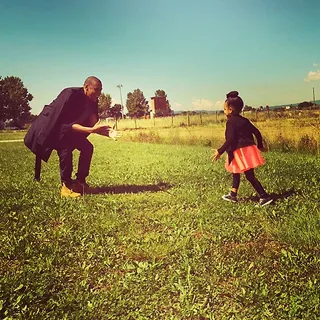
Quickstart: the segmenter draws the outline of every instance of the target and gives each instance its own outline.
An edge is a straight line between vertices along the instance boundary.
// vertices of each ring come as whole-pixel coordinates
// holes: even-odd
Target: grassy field
[[[171,118],[141,119],[135,120],[131,119],[120,120],[118,123],[118,129],[126,132],[124,139],[131,141],[156,142],[156,143],[197,145],[218,147],[224,141],[225,117],[223,114],[205,114],[201,115],[197,114],[195,115],[181,115]],[[265,140],[265,144],[270,150],[283,152],[294,151],[316,154],[320,154],[320,119],[317,113],[308,114],[309,111],[304,111],[304,116],[302,117],[291,115],[288,111],[284,114],[280,113],[276,113],[269,117],[264,113],[246,113],[245,116],[249,118],[260,130]]]
[[[115,142],[99,136],[91,136],[95,149],[89,183],[96,187],[95,194],[90,194],[76,200],[61,199],[57,155],[53,154],[48,163],[44,164],[40,184],[33,181],[34,156],[24,146],[22,142],[0,143],[0,319],[113,319],[134,320],[161,319],[168,320],[243,319],[320,319],[320,211],[319,206],[320,158],[311,154],[270,152],[263,154],[268,162],[256,171],[261,181],[276,200],[274,204],[263,208],[255,208],[257,199],[248,183],[242,179],[239,194],[241,200],[238,204],[225,203],[220,196],[229,190],[231,180],[223,165],[224,160],[211,164],[211,145],[170,145],[125,141],[130,131],[125,131],[124,139]],[[9,137],[1,134],[2,141]]]

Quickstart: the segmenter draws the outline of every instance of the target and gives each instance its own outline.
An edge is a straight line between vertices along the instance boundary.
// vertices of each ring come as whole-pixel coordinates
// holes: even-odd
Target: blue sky
[[[0,73],[2,77],[13,75],[20,77],[34,98],[31,104],[33,114],[39,113],[44,105],[50,103],[63,88],[82,85],[85,78],[90,75],[98,76],[103,82],[103,92],[111,94],[114,103],[120,103],[120,93],[117,84],[122,84],[122,97],[125,102],[127,93],[139,87],[149,101],[157,89],[165,90],[173,110],[221,109],[226,93],[232,90],[238,90],[245,103],[252,106],[285,104],[312,100],[312,88],[315,87],[316,97],[320,96],[320,0],[199,0],[195,1],[177,0],[90,0],[55,0],[2,0],[0,4],[0,46],[1,50]]]

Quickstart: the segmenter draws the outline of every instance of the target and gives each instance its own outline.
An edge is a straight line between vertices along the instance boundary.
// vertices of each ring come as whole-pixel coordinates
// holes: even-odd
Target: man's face
[[[102,89],[102,84],[99,82],[93,82],[90,84],[85,85],[84,90],[85,93],[89,98],[90,99],[95,102],[97,101],[99,96],[100,96]]]

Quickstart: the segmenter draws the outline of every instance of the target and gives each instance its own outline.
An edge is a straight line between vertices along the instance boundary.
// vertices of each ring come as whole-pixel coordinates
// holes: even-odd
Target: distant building
[[[156,116],[166,116],[170,115],[170,110],[167,103],[166,97],[151,97],[151,108],[150,115],[152,118]]]

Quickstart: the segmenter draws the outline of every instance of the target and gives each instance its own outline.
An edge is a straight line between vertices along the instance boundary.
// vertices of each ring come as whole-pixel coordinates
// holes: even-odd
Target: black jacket
[[[226,125],[225,137],[226,139],[225,143],[218,149],[219,154],[222,154],[227,151],[229,163],[233,160],[234,156],[233,157],[233,152],[237,149],[255,144],[254,137],[255,136],[257,140],[257,147],[261,150],[263,146],[262,141],[262,137],[260,132],[248,119],[243,117],[240,115],[231,115],[228,119]]]

